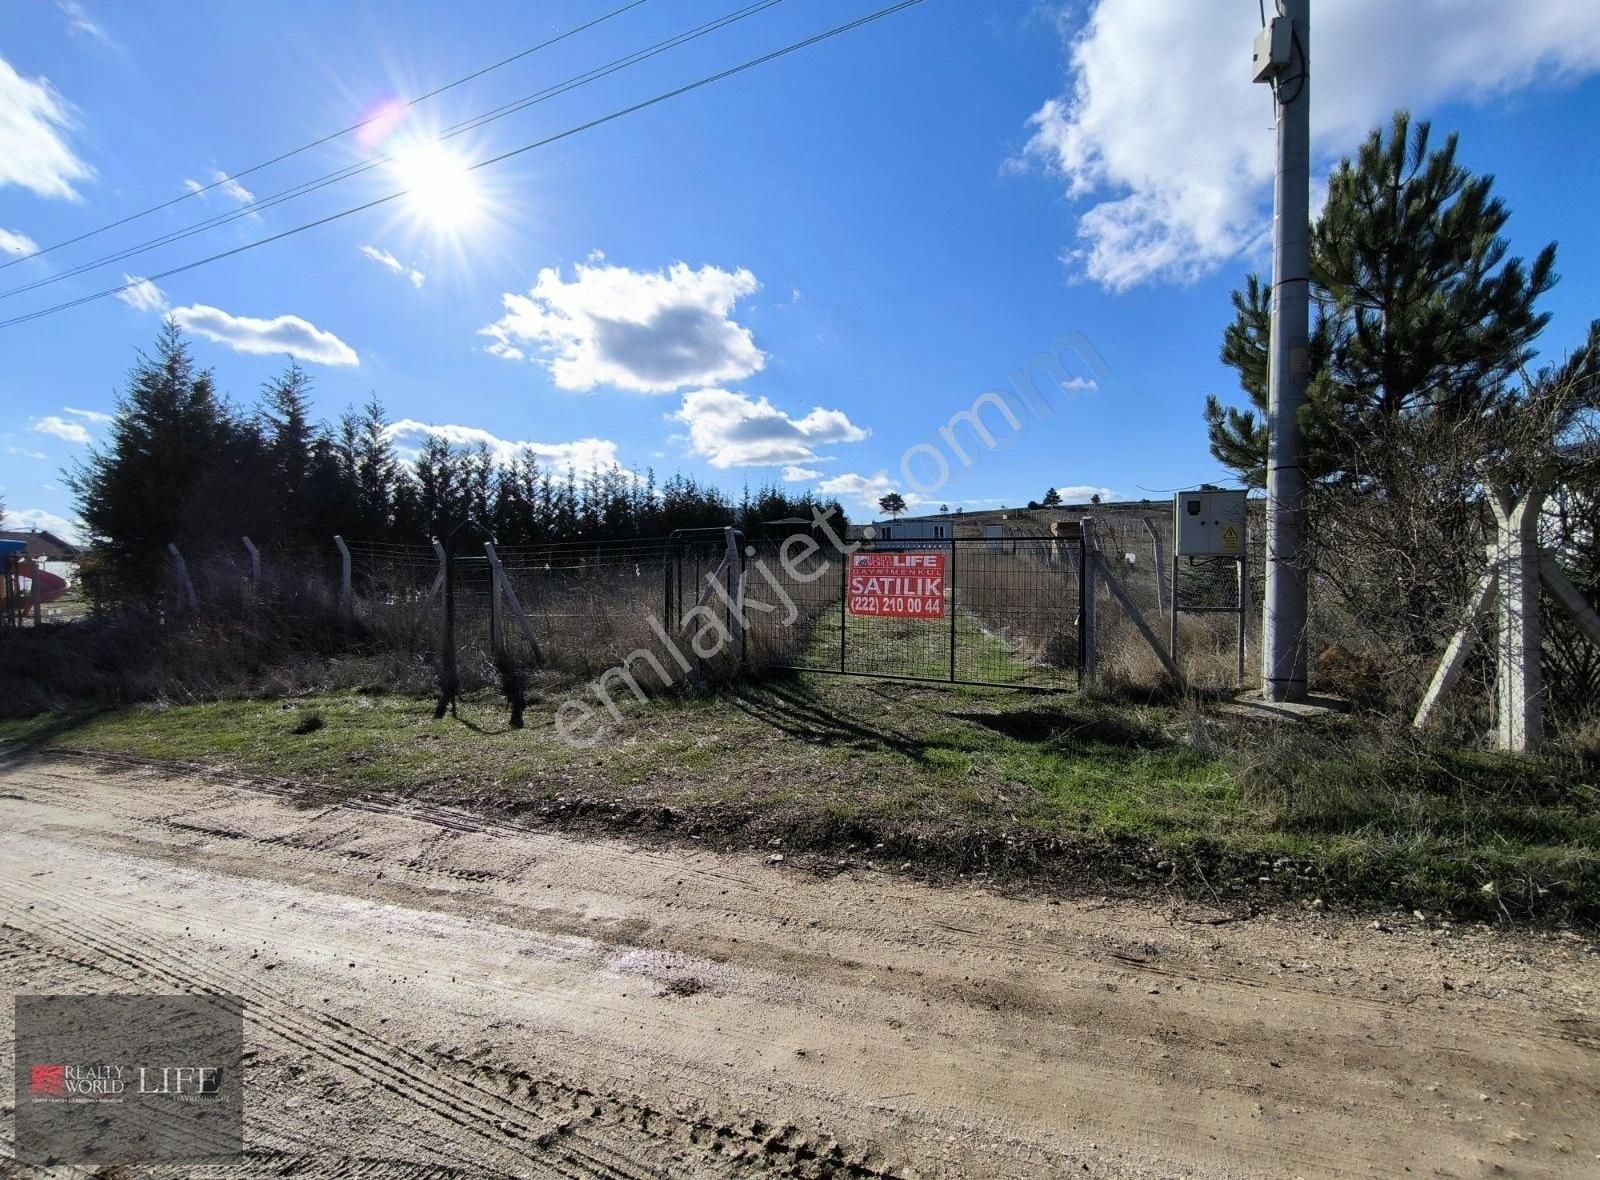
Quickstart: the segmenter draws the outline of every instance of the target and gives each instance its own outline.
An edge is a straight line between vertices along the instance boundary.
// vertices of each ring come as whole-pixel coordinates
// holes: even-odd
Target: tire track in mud
[[[1047,932],[1027,943],[998,935],[980,917],[967,924],[936,920],[895,933],[871,925],[869,914],[859,924],[829,920],[829,933],[890,939],[935,958],[947,952],[971,957],[976,951],[1007,958],[1020,968],[1053,968],[1064,956],[1121,975],[1130,986],[1146,975],[1205,986],[1245,989],[1246,993],[1287,993],[1387,1018],[1395,1016],[1420,997],[1373,997],[1311,986],[1275,974],[1266,976],[1231,970],[1224,964],[1167,965],[1154,957],[1134,956],[1114,945],[1090,948],[1053,939]],[[305,827],[351,812],[379,815],[464,834],[516,838],[551,834],[533,825],[420,801],[362,796],[334,800],[303,816]],[[674,876],[719,881],[728,887],[726,907],[699,906],[707,914],[749,924],[754,910],[767,909],[754,924],[775,929],[801,909],[782,894],[758,883],[763,874],[730,873],[692,863],[698,852],[686,858],[645,845],[630,847],[629,858],[669,869]],[[134,756],[51,750],[50,757],[92,766],[98,763],[125,764],[149,775],[176,779],[200,779],[208,783],[288,801],[303,808],[308,795],[305,784],[236,774],[205,767],[155,761]],[[505,874],[479,869],[440,869],[386,858],[385,853],[320,845],[295,832],[263,837],[221,826],[209,833],[203,825],[191,825],[192,833],[338,855],[351,860],[368,860],[475,885],[505,879]],[[1591,1029],[1555,1021],[1539,1026],[1537,1034],[1586,1048],[1600,1048],[1600,1038]],[[1530,1031],[1525,1023],[1487,1011],[1473,1014],[1474,1025],[1521,1037]],[[182,821],[169,825],[166,818],[129,814],[124,819],[181,829]],[[942,899],[947,915],[959,915],[967,908],[959,896]],[[83,791],[82,779],[62,774],[58,781],[72,791]]]
[[[785,1174],[854,1180],[896,1180],[897,1172],[873,1165],[826,1136],[820,1144],[794,1125],[770,1127],[759,1119],[739,1122],[702,1117],[689,1121],[633,1097],[620,1097],[551,1076],[493,1066],[439,1051],[425,1056],[331,1014],[303,1017],[282,990],[236,977],[219,979],[170,954],[132,925],[29,884],[23,886],[44,904],[76,913],[95,927],[121,935],[112,939],[66,917],[46,918],[40,925],[53,938],[127,967],[132,973],[184,991],[209,990],[244,996],[249,1023],[360,1077],[499,1148],[508,1137],[544,1153],[540,1162],[577,1168],[562,1174],[606,1180],[648,1180],[663,1173],[635,1162],[623,1151],[595,1138],[590,1129],[624,1129],[663,1143],[697,1149],[703,1164],[776,1168]],[[104,970],[94,959],[68,955],[79,967]],[[410,1070],[394,1065],[381,1051],[410,1063]]]
[[[501,1170],[577,1176],[746,1173],[892,1175],[875,1152],[848,1153],[818,1128],[882,1144],[927,1175],[1033,1175],[1087,1172],[1105,1175],[1361,1175],[1400,1171],[1397,1160],[1472,1175],[1490,1166],[1559,1175],[1557,1151],[1600,1152],[1584,1106],[1596,1101],[1594,991],[1552,947],[1400,930],[1391,941],[1365,933],[1365,922],[1265,919],[1215,932],[1190,930],[1131,904],[1059,907],[974,886],[933,889],[882,873],[819,879],[702,849],[681,853],[571,837],[405,801],[345,800],[305,809],[305,794],[212,777],[168,780],[50,763],[1,776],[0,814],[36,862],[60,854],[64,875],[35,881],[22,866],[0,864],[0,898],[40,904],[10,920],[33,925],[64,897],[84,904],[55,915],[62,945],[89,932],[124,948],[113,970],[162,985],[194,958],[207,988],[262,956],[233,987],[265,1008],[289,1010],[267,1042],[288,1045],[322,1077],[348,1077],[395,1110],[394,1076],[358,1055],[364,1048],[409,1078],[421,1059],[431,1088],[407,1101],[408,1120]],[[1442,995],[1438,977],[1487,970],[1479,953],[1520,957],[1486,981],[1500,992]],[[103,942],[69,943],[79,959],[101,958]]]
[[[133,973],[185,991],[203,990],[244,996],[248,1023],[363,1078],[399,1099],[421,1106],[426,1113],[448,1121],[500,1150],[509,1137],[534,1147],[549,1146],[538,1142],[556,1129],[546,1121],[532,1125],[523,1118],[544,1119],[537,1111],[524,1111],[495,1095],[460,1092],[479,1089],[450,1084],[425,1056],[387,1041],[334,1016],[302,1017],[295,1012],[296,1005],[275,989],[236,978],[229,980],[213,978],[171,955],[132,926],[99,911],[92,912],[56,896],[47,900],[61,910],[75,910],[99,929],[119,932],[120,938],[108,938],[68,918],[47,919],[42,928],[54,938],[124,965]],[[647,1180],[653,1173],[599,1157],[583,1160],[588,1167],[567,1174],[578,1177],[591,1176],[630,1180]],[[368,1041],[407,1061],[413,1069],[404,1070],[360,1042]]]

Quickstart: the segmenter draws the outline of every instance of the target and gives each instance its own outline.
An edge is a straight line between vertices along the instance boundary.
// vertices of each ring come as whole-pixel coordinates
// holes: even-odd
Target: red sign
[[[943,618],[945,608],[944,582],[946,554],[933,552],[855,553],[850,559],[847,610],[854,615],[911,618]]]

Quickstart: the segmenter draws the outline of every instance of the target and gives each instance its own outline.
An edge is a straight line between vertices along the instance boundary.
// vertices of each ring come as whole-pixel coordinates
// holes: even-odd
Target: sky
[[[545,463],[690,473],[731,490],[770,481],[839,498],[859,520],[892,488],[918,508],[1018,506],[1057,487],[1067,499],[1157,496],[1228,476],[1209,455],[1200,411],[1207,393],[1243,399],[1217,355],[1233,288],[1268,264],[1274,136],[1269,91],[1249,81],[1250,45],[1261,18],[1252,0],[929,1],[708,85],[565,136],[561,134],[875,11],[891,0],[782,0],[649,58],[566,85],[748,6],[743,0],[567,0],[531,4],[280,0],[272,4],[8,0],[0,40],[0,264],[0,321],[121,287],[119,292],[0,329],[0,495],[8,523],[77,531],[61,472],[101,439],[130,366],[170,313],[230,398],[244,406],[293,356],[313,374],[315,409],[328,419],[376,394],[404,451],[429,429],[509,455],[528,444]],[[1600,308],[1594,202],[1600,171],[1600,29],[1589,0],[1345,0],[1314,5],[1311,41],[1314,182],[1399,106],[1461,135],[1460,161],[1497,179],[1514,255],[1560,243],[1545,357],[1573,349]],[[165,278],[161,274],[403,191],[410,194]],[[417,103],[413,99],[565,33],[561,40]],[[952,419],[974,411],[991,427],[992,448]],[[256,166],[365,120],[366,126],[250,172]],[[166,201],[166,208],[31,257]],[[528,98],[538,100],[481,125],[477,117]],[[273,198],[330,175],[338,179],[290,199]],[[548,139],[497,164],[470,165]]]

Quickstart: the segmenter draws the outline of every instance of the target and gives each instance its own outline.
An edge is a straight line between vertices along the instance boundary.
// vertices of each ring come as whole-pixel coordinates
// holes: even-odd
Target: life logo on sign
[[[850,614],[869,617],[942,618],[945,612],[945,580],[946,554],[923,552],[882,553],[855,553],[850,559],[847,609]]]

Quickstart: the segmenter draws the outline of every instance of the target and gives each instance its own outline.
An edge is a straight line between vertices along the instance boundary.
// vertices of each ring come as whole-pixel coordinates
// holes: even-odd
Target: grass
[[[532,703],[524,731],[509,730],[500,702],[488,694],[467,699],[458,720],[432,721],[430,700],[396,694],[324,693],[289,699],[245,699],[0,722],[0,739],[223,767],[305,782],[307,792],[323,798],[382,791],[557,823],[655,829],[730,845],[811,849],[830,858],[913,865],[931,875],[974,873],[1041,879],[1082,889],[1163,888],[1223,904],[1317,896],[1450,912],[1547,920],[1600,918],[1600,796],[1592,766],[1573,757],[1524,760],[1439,751],[1347,721],[1286,731],[1169,706],[1133,706],[1062,695],[798,675],[708,696],[671,697],[627,706],[599,743],[581,750],[557,741],[554,723],[561,696]]]
[[[949,617],[923,619],[844,615],[844,669],[850,672],[933,680],[949,680],[953,666],[956,680],[1061,688],[1075,681],[1075,669],[1048,667],[1024,661],[1003,638],[986,629],[969,611],[956,611],[956,635],[953,665]],[[807,644],[795,664],[805,668],[834,670],[840,667],[840,615],[836,607],[813,620]]]

